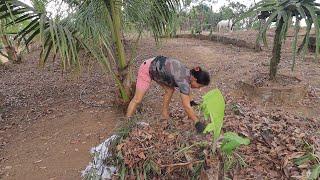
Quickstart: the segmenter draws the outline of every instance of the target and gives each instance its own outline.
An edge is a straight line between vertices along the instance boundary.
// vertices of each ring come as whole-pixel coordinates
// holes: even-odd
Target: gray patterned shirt
[[[178,87],[181,93],[188,95],[190,94],[190,71],[191,70],[186,67],[179,61],[175,59],[162,56],[157,56],[151,63],[149,71],[152,80],[156,81],[156,82],[164,84],[170,87]]]

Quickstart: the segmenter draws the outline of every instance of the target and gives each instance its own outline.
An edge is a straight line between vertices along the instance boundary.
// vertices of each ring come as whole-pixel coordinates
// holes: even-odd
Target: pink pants
[[[147,91],[149,89],[151,82],[151,78],[149,72],[150,65],[154,58],[152,58],[144,61],[140,66],[138,72],[136,87],[136,89],[142,90],[143,91]]]

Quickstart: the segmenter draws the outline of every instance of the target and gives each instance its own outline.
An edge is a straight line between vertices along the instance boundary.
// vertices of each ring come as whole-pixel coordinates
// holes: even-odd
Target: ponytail
[[[199,67],[196,67],[192,69],[191,70],[190,72],[193,77],[197,79],[197,83],[202,84],[200,85],[205,85],[205,86],[209,85],[210,81],[210,77],[208,72],[203,70],[198,66]]]

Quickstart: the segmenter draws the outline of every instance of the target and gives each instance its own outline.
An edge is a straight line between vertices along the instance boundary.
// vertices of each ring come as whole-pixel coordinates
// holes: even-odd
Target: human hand
[[[198,106],[200,104],[196,103],[193,99],[191,102],[190,100],[190,105],[193,106]]]
[[[206,126],[205,124],[199,121],[199,123],[198,121],[195,125],[195,127],[197,131],[197,133],[202,133],[204,130]]]

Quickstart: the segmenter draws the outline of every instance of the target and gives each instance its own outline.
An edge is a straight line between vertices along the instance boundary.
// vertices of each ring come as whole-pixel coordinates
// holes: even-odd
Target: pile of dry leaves
[[[206,146],[201,146],[201,143],[196,147],[189,151],[189,147],[198,142],[204,142],[209,136],[197,135],[193,128],[192,124],[190,122],[181,120],[175,120],[168,122],[156,122],[149,125],[138,125],[134,127],[127,137],[120,142],[115,148],[118,160],[120,159],[120,168],[118,162],[119,174],[123,173],[129,175],[134,179],[139,175],[141,179],[158,178],[178,178],[198,176],[204,163],[203,152]],[[124,171],[123,167],[127,167]]]
[[[239,101],[235,104],[228,100],[229,107],[226,113],[223,131],[232,131],[246,136],[251,140],[251,144],[247,146],[242,146],[236,152],[237,156],[244,162],[241,167],[237,162],[229,170],[224,162],[225,169],[224,176],[233,179],[255,179],[260,178],[281,179],[307,179],[310,175],[313,166],[319,164],[320,150],[320,123],[315,120],[287,115],[283,112],[278,111],[274,112],[261,111],[257,111],[255,107],[245,101]],[[117,164],[118,170],[118,176],[125,176],[134,179],[138,176],[142,179],[162,178],[169,179],[175,178],[206,177],[202,174],[208,174],[212,169],[219,170],[215,165],[222,164],[216,156],[210,155],[211,139],[210,135],[204,135],[196,134],[192,124],[185,118],[176,118],[168,123],[156,121],[149,125],[144,126],[140,125],[133,128],[129,134],[118,143],[114,150],[117,157],[113,163]],[[218,175],[216,171],[213,175]]]

